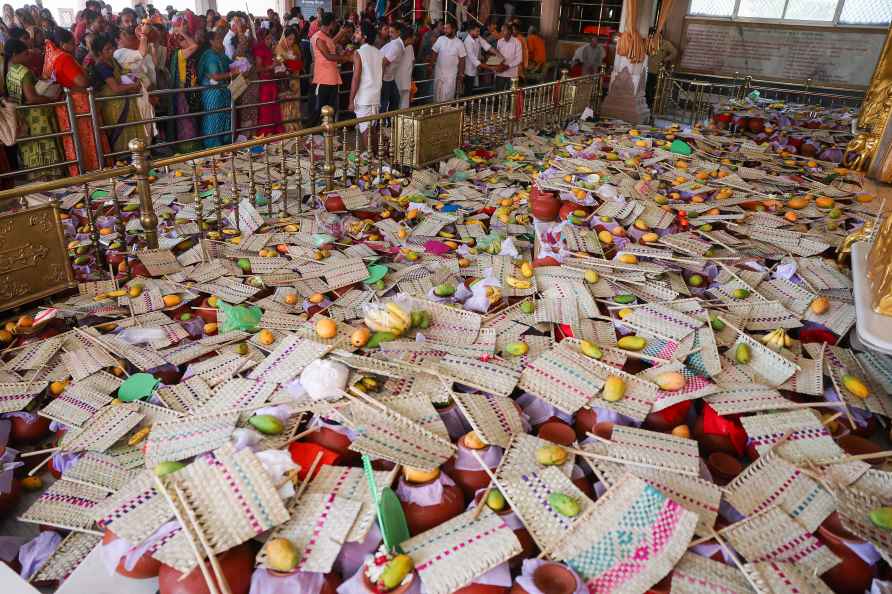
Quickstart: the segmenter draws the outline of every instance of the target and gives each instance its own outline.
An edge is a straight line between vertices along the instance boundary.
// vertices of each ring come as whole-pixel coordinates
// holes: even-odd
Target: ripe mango
[[[846,374],[842,376],[842,381],[844,388],[857,397],[863,399],[865,399],[870,396],[869,387],[859,378],[850,374]]]
[[[527,300],[522,302],[520,308],[523,313],[528,314],[533,314],[535,311],[535,302],[531,300]]]
[[[612,375],[607,378],[603,388],[603,396],[606,401],[611,402],[616,402],[620,400],[624,397],[626,389],[626,384],[624,380],[617,376]]]
[[[518,341],[519,342],[514,342],[508,343],[505,347],[504,351],[509,354],[513,356],[521,356],[526,354],[529,350],[529,346],[527,343]]]
[[[504,510],[507,506],[507,502],[503,494],[497,489],[491,489],[487,495],[486,504],[491,510],[498,512]]]
[[[387,591],[395,588],[400,585],[405,578],[414,568],[414,563],[411,557],[404,554],[397,555],[388,562],[380,576],[380,580]]]
[[[617,343],[618,347],[624,350],[635,351],[641,351],[646,347],[647,341],[642,337],[633,335],[631,336],[625,336],[619,339]]]
[[[731,296],[736,299],[744,299],[748,297],[751,293],[749,289],[743,288],[736,288],[731,292]]]
[[[291,541],[285,538],[274,538],[267,541],[266,546],[267,566],[270,570],[282,572],[290,572],[296,568],[300,560],[300,556],[297,549]]]
[[[585,281],[591,284],[595,284],[599,281],[600,277],[598,272],[594,270],[586,270],[584,273],[584,277]]]
[[[588,341],[582,340],[580,345],[580,349],[582,353],[588,357],[595,359],[601,359],[603,356],[603,351],[596,345]]]
[[[560,465],[567,461],[568,455],[566,451],[561,447],[555,444],[547,444],[539,447],[536,451],[536,461],[540,464],[544,466]]]
[[[666,391],[677,391],[683,388],[686,383],[686,378],[681,372],[665,372],[658,375],[655,380],[660,389]]]
[[[161,477],[172,473],[184,468],[185,465],[180,462],[176,461],[165,461],[157,464],[154,468],[154,472],[156,476]]]

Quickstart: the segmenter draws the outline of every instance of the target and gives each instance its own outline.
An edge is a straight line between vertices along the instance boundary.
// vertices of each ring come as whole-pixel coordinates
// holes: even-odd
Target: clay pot
[[[532,262],[532,266],[535,268],[539,267],[558,266],[560,265],[560,262],[554,258],[550,256],[545,256],[545,257],[534,259]]]
[[[670,594],[671,590],[672,578],[673,572],[669,571],[671,572],[665,576],[656,584],[651,587],[647,592],[647,594]]]
[[[480,584],[478,583],[473,583],[469,585],[456,590],[451,594],[507,594],[511,588],[501,586]]]
[[[255,556],[249,544],[242,544],[227,551],[217,557],[223,574],[229,585],[232,594],[248,594],[253,570]],[[163,563],[158,574],[159,581],[158,594],[210,594],[200,569],[196,567],[180,582],[182,573]],[[208,562],[204,561],[211,579],[216,580]]]
[[[352,461],[359,459],[360,454],[354,451],[348,450],[352,442],[346,435],[324,426],[305,437],[303,441],[316,444],[321,446],[340,455],[342,464],[347,465]]]
[[[203,298],[198,306],[201,309],[193,309],[192,313],[203,320],[207,323],[217,323],[217,310],[208,303],[209,298]]]
[[[576,441],[576,432],[573,427],[562,421],[552,418],[540,425],[537,434],[539,438],[564,446],[570,446]]]
[[[21,496],[21,485],[19,479],[13,478],[11,482],[9,493],[0,493],[0,517],[7,517],[15,508]]]
[[[15,446],[36,444],[50,435],[50,419],[39,415],[32,423],[16,416],[11,418],[11,427],[9,441],[11,445]]]
[[[671,432],[673,428],[684,423],[686,417],[689,410],[692,405],[692,401],[684,401],[668,407],[660,411],[649,413],[645,419],[644,424],[644,428],[659,432],[667,433]]]
[[[853,535],[842,527],[837,512],[833,512],[817,529],[816,536],[822,542],[835,554],[840,558],[841,562],[820,576],[821,578],[837,594],[860,594],[869,590],[873,577],[874,572],[873,568],[857,555],[846,543],[858,544],[864,542]]]
[[[737,457],[737,452],[731,440],[727,435],[711,434],[704,433],[703,428],[704,423],[703,414],[697,416],[692,429],[692,435],[699,443],[701,455],[708,457],[710,453],[721,452]]]
[[[597,414],[592,408],[583,408],[576,412],[574,420],[574,427],[577,437],[580,441],[586,438],[588,432],[594,433],[597,422]]]
[[[883,448],[878,444],[864,437],[852,434],[848,434],[837,439],[837,443],[846,453],[850,455],[871,454],[883,451]],[[883,463],[886,459],[880,458],[864,460],[869,464],[874,465],[878,465]]]
[[[402,584],[396,588],[387,592],[387,594],[404,594],[410,590],[414,585],[416,580],[420,579],[417,574],[413,574],[413,579],[408,582],[409,583]],[[370,580],[365,571],[365,567],[364,565],[358,570],[362,572],[362,578],[363,585],[367,592],[373,594],[377,594],[378,590],[374,584]]]
[[[443,485],[443,492],[441,500],[438,504],[430,506],[421,506],[414,503],[401,502],[411,535],[414,536],[439,525],[458,515],[464,511],[465,507],[464,493],[458,485]],[[421,483],[416,485],[405,483],[411,488],[415,486],[421,487],[430,483]]]
[[[326,210],[330,212],[342,212],[346,210],[345,204],[340,196],[336,195],[329,195],[325,200],[324,205]]]
[[[478,490],[487,488],[491,480],[487,472],[481,469],[477,470],[463,470],[456,468],[452,465],[448,473],[462,490],[463,494],[466,499],[471,499]],[[464,443],[464,438],[461,438],[457,446],[466,450],[470,450]]]
[[[341,580],[337,574],[333,572],[324,574],[324,581],[317,594],[337,594],[337,589],[341,583]],[[293,573],[297,573],[297,571],[291,572],[281,572],[267,569],[268,573],[275,576],[284,577],[292,574]]]
[[[594,434],[602,438],[607,439],[611,439],[614,423],[610,422],[597,422],[594,428]]]
[[[537,568],[532,577],[533,582],[538,589],[544,594],[572,594],[576,589],[576,579],[572,572],[564,565],[557,563],[546,563]],[[511,594],[520,594],[527,592],[515,582],[511,590]]]
[[[521,523],[521,527],[514,529],[514,533],[521,545],[522,551],[510,559],[509,563],[512,569],[518,569],[522,564],[524,559],[533,557],[537,555],[539,550],[535,542],[528,531]],[[510,506],[500,511],[495,513],[500,516],[506,516],[513,513]],[[479,503],[480,499],[483,495],[483,492],[479,492],[474,498],[475,505]]]
[[[578,210],[585,213],[584,217],[590,215],[590,208],[573,202],[568,201],[563,203],[559,211],[558,215],[561,220],[567,220],[571,214]]]
[[[742,472],[743,466],[739,460],[729,454],[722,452],[714,452],[707,457],[706,463],[716,483],[720,485],[726,485]]]
[[[541,192],[535,184],[532,188],[529,199],[530,210],[534,218],[538,220],[548,222],[553,221],[557,218],[561,203],[555,193],[549,192]]]
[[[126,570],[123,557],[118,563],[116,567],[116,572],[123,576],[135,579],[148,579],[158,576],[162,563],[147,554],[143,554],[136,563],[132,570]],[[103,544],[107,544],[119,539],[112,531],[106,529],[102,540]]]
[[[596,492],[595,494],[594,486],[588,476],[583,475],[578,478],[572,479],[571,478],[571,482],[578,488],[590,499],[594,501],[596,498]]]
[[[747,122],[747,127],[749,131],[755,134],[758,134],[763,132],[765,128],[764,124],[764,120],[760,118],[750,118]]]

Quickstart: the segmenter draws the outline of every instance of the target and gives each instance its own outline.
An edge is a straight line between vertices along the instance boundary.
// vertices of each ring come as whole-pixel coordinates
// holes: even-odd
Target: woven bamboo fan
[[[837,300],[831,300],[831,305],[828,311],[822,314],[816,314],[809,309],[805,314],[805,320],[823,325],[839,335],[844,335],[855,324],[856,318],[856,313],[854,304],[844,302]]]
[[[186,377],[198,376],[207,382],[212,387],[216,386],[231,378],[238,373],[254,366],[254,362],[251,359],[245,358],[236,353],[225,353],[203,360],[198,363],[192,364],[187,368]],[[217,350],[215,347],[210,350]]]
[[[91,511],[94,507],[108,496],[108,491],[100,488],[65,480],[58,480],[39,496],[29,508],[18,519],[24,522],[40,524],[52,527],[82,532],[93,532],[94,521]]]
[[[157,392],[157,396],[167,407],[180,412],[190,412],[202,406],[213,397],[213,392],[206,382],[200,376],[194,376],[177,384],[162,387]]]
[[[681,363],[675,362],[650,368],[637,375],[654,382],[661,373],[670,372],[680,372],[685,378],[685,384],[681,389],[673,391],[658,390],[651,412],[657,412],[677,403],[706,397],[718,391],[718,387],[706,377],[697,373]]]
[[[671,588],[672,594],[752,594],[752,588],[744,575],[739,569],[697,554],[688,552],[684,554],[673,570]]]
[[[881,386],[872,381],[871,377],[863,372],[857,360],[850,350],[837,347],[828,347],[824,352],[824,369],[830,377],[837,394],[851,406],[861,409],[865,408],[872,412],[888,417],[892,415],[892,402]],[[843,378],[847,373],[860,378],[867,384],[869,392],[867,398],[860,398],[849,391],[844,385]]]
[[[26,382],[10,382],[0,383],[0,414],[4,413],[24,410],[28,406],[35,396],[43,391],[44,386],[35,382],[24,381]]]
[[[498,486],[510,505],[512,510],[521,520],[541,550],[552,550],[559,545],[574,522],[574,518],[562,515],[549,504],[549,497],[553,494],[563,494],[573,499],[579,506],[582,515],[593,506],[593,502],[581,491],[576,487],[566,475],[556,468],[539,466],[535,471],[511,476],[505,480],[499,479]]]
[[[60,442],[60,447],[69,451],[89,451],[102,452],[110,447],[132,429],[144,418],[144,414],[140,412],[138,405],[131,403],[114,406],[107,406],[101,409],[86,422],[83,427],[72,429],[64,434]]]
[[[327,494],[318,493],[303,495],[288,520],[274,529],[269,538],[286,538],[293,543],[300,555],[300,561],[295,570],[323,573],[330,571],[362,506],[361,502]],[[266,562],[266,548],[258,553],[257,562],[263,566]]]
[[[112,399],[110,396],[76,384],[72,384],[60,395],[51,401],[47,406],[40,410],[40,415],[70,426],[80,427],[103,407],[110,403]]]
[[[65,579],[78,567],[89,554],[102,540],[101,535],[79,532],[70,532],[62,541],[36,573],[33,574],[29,581],[38,583]]]
[[[117,364],[114,358],[104,351],[106,350],[93,347],[88,347],[63,353],[62,357],[75,381],[80,380],[100,370],[104,367],[110,367]]]
[[[874,545],[883,558],[889,563],[892,558],[892,534],[887,530],[876,526],[869,517],[870,511],[889,504],[889,491],[884,492],[880,495],[876,495],[850,487],[836,490],[837,508],[843,527]]]
[[[520,543],[511,528],[496,514],[489,512],[475,518],[474,512],[469,511],[403,542],[400,546],[413,560],[426,594],[448,594],[461,588],[522,550]]]
[[[737,510],[747,516],[755,514],[775,505],[787,513],[809,532],[814,532],[821,523],[834,511],[836,506],[833,496],[814,480],[805,474],[800,469],[774,454],[759,457],[726,487],[726,499]]]
[[[569,532],[552,556],[565,562],[583,578],[590,592],[611,592],[617,594],[630,594],[644,592],[667,574],[685,553],[697,522],[697,516],[665,496],[652,486],[632,475],[626,475],[620,482],[612,487],[599,498],[589,513],[577,520],[578,525]]]
[[[538,437],[524,433],[516,433],[504,453],[501,461],[495,472],[499,484],[512,480],[519,476],[538,472],[543,468],[536,460],[536,451],[541,447],[552,443]],[[557,467],[566,477],[570,477],[573,469],[575,456],[571,454],[564,463]]]
[[[150,276],[161,276],[170,274],[174,274],[182,270],[182,266],[170,250],[162,249],[154,250],[141,250],[137,252],[137,256],[140,261],[146,268]]]
[[[523,431],[522,419],[515,403],[509,398],[487,394],[452,393],[456,404],[476,432],[486,444],[499,446],[504,448],[508,446],[513,436]]]
[[[794,402],[783,397],[779,391],[768,386],[758,385],[742,386],[738,388],[724,388],[706,397],[704,401],[714,408],[718,414],[723,416],[736,414],[789,408]]]
[[[521,371],[518,387],[523,390],[542,399],[568,414],[572,414],[589,404],[603,388],[604,381],[587,362],[591,360],[579,353],[558,345],[535,358]]]
[[[830,461],[844,456],[844,452],[833,439],[829,431],[810,410],[793,410],[793,411],[744,417],[740,420],[753,445],[760,454],[764,454],[789,431],[790,435],[786,441],[777,447],[778,454],[793,464],[800,464],[809,461],[817,463]]]
[[[175,421],[157,423],[153,427],[146,441],[145,454],[147,468],[153,468],[158,462],[183,460],[216,449],[227,443],[239,416],[237,411],[231,412],[214,412],[184,417]]]
[[[441,376],[448,380],[486,392],[506,397],[511,394],[518,382],[520,373],[513,369],[494,362],[486,362],[471,358],[452,355],[446,355],[436,362]]]
[[[164,497],[156,490],[152,472],[144,469],[117,491],[93,508],[92,516],[100,527],[109,529],[121,538],[132,543],[138,543],[144,541],[166,522],[173,517],[173,513]]]
[[[778,507],[771,507],[759,514],[753,515],[724,529],[722,533],[730,545],[751,563],[772,562],[788,562],[804,568],[816,575],[820,575],[837,564],[839,559],[799,523]]]
[[[648,331],[655,332],[673,339],[679,341],[689,335],[703,325],[702,321],[680,312],[667,305],[654,304],[634,308],[631,314],[623,319],[631,324]]]
[[[12,359],[6,363],[5,367],[10,370],[17,371],[32,370],[36,370],[44,367],[59,350],[62,346],[62,338],[57,336],[49,339],[32,343],[23,349]]]
[[[699,476],[700,461],[697,442],[694,440],[632,427],[618,426],[613,429],[611,440],[607,447],[608,455],[614,458],[652,465],[671,471],[695,477]]]
[[[214,396],[201,407],[197,412],[204,414],[220,411],[244,411],[257,407],[270,399],[277,388],[277,384],[240,377],[235,377],[228,380],[216,388]]]
[[[120,464],[114,456],[98,452],[85,452],[74,465],[65,472],[65,480],[101,488],[111,493],[121,488],[136,475],[136,472]]]
[[[743,324],[746,330],[753,331],[771,330],[777,328],[797,328],[802,326],[801,315],[796,314],[779,301],[764,301],[766,302],[728,303],[726,308],[731,314],[744,320]],[[765,283],[759,286],[761,290]]]
[[[800,370],[799,366],[783,356],[771,350],[745,333],[740,333],[730,352],[735,352],[739,345],[746,344],[750,350],[750,360],[744,366],[749,368],[770,385],[779,386]]]
[[[743,566],[744,571],[752,582],[758,585],[760,592],[775,593],[798,592],[808,592],[812,594],[832,594],[832,590],[819,578],[807,568],[791,562],[772,562],[749,563]]]
[[[319,470],[308,487],[305,496],[318,495],[341,498],[361,503],[361,506],[356,519],[345,538],[346,542],[362,542],[376,519],[376,512],[372,496],[369,492],[368,481],[362,469],[324,465]],[[375,482],[379,490],[391,485],[393,475],[389,472],[380,471],[373,471]]]

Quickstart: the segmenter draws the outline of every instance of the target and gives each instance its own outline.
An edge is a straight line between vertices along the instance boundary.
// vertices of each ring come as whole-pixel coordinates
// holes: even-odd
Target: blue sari
[[[228,84],[212,81],[210,75],[228,72],[231,61],[224,53],[218,53],[211,49],[207,49],[201,56],[197,68],[200,86],[216,84],[212,88],[202,91],[201,95],[203,111],[208,111],[231,108],[231,97]],[[202,140],[206,149],[231,143],[231,115],[230,111],[208,114],[201,116],[201,136],[216,135]]]

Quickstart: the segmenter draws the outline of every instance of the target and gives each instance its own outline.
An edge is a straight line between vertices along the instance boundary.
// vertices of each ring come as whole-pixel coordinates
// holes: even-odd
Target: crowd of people
[[[507,89],[513,77],[539,81],[546,71],[545,41],[532,26],[523,32],[516,18],[482,25],[469,18],[460,32],[452,21],[401,22],[392,15],[381,15],[372,2],[364,12],[340,20],[321,10],[307,19],[297,7],[283,18],[271,9],[263,17],[235,11],[221,16],[212,9],[201,15],[168,7],[162,12],[150,5],[125,8],[117,14],[99,0],[88,0],[71,28],[58,27],[49,11],[33,5],[15,10],[4,4],[0,19],[0,41],[3,45],[0,88],[4,100],[0,124],[17,130],[16,138],[32,138],[0,151],[0,173],[17,172],[29,180],[46,179],[97,169],[127,158],[129,141],[141,137],[158,155],[232,143],[234,134],[247,137],[275,134],[319,123],[322,106],[329,105],[360,117],[408,106],[413,94],[436,102],[479,92],[485,80],[497,89]],[[236,100],[235,123],[231,106]],[[29,106],[15,111],[10,105]],[[8,186],[11,176],[1,178]]]

